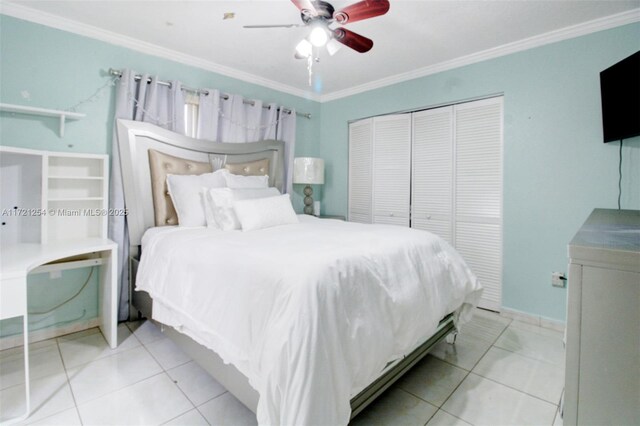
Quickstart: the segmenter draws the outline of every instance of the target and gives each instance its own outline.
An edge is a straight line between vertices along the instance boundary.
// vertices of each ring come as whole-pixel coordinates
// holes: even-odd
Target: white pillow
[[[220,170],[215,172],[198,175],[175,175],[167,174],[167,180],[168,190],[177,213],[179,225],[187,227],[202,226],[206,225],[204,206],[204,201],[201,193],[203,187],[210,188],[222,188],[226,186],[226,182],[223,176],[227,173]]]
[[[204,192],[206,220],[208,227],[220,229],[227,231],[232,230],[241,229],[240,223],[237,218],[233,205],[234,201],[239,200],[253,199],[279,196],[280,192],[275,188],[269,188],[236,189],[226,188],[207,188]]]
[[[226,182],[226,186],[233,189],[240,188],[268,188],[268,175],[258,176],[251,176],[237,175],[230,173],[224,174],[224,178]]]
[[[289,193],[275,197],[235,201],[234,206],[235,212],[241,225],[243,231],[256,230],[276,226],[288,224],[294,224],[299,222],[290,200]]]

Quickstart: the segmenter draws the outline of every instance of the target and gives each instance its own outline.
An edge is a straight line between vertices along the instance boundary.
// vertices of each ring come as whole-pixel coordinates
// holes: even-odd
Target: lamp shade
[[[300,157],[294,159],[293,183],[298,184],[324,184],[324,160],[319,158],[305,157]]]

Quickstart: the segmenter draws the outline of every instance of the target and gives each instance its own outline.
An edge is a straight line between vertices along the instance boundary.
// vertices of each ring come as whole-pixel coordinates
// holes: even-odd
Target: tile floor
[[[93,329],[58,338],[32,344],[30,357],[32,400],[32,413],[25,424],[50,425],[248,425],[256,423],[255,416],[162,334],[152,322],[142,321],[119,325],[119,348],[110,350],[98,330]],[[443,342],[403,378],[353,420],[353,425],[561,425],[562,421],[557,412],[564,379],[564,355],[562,333],[505,318],[493,313],[477,310],[473,320],[463,328],[453,346]],[[0,420],[11,418],[23,411],[24,395],[22,347],[0,352]]]

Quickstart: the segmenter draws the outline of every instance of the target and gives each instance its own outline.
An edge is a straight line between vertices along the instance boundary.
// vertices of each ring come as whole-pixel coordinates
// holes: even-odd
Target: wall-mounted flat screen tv
[[[607,68],[600,73],[600,78],[602,113],[604,141],[605,143],[624,139],[640,135],[640,51]]]

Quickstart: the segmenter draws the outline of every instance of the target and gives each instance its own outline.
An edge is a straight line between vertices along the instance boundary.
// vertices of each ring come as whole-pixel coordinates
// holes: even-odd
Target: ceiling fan
[[[312,56],[313,46],[321,47],[326,45],[331,56],[336,53],[341,44],[361,53],[368,52],[373,46],[372,40],[342,27],[330,28],[335,23],[342,25],[367,19],[386,14],[390,6],[388,0],[365,0],[352,4],[337,12],[329,2],[319,0],[290,0],[300,11],[303,24],[267,25],[247,25],[243,28],[288,28],[308,26],[312,27],[311,33],[296,46],[295,57],[299,59],[309,58]]]

